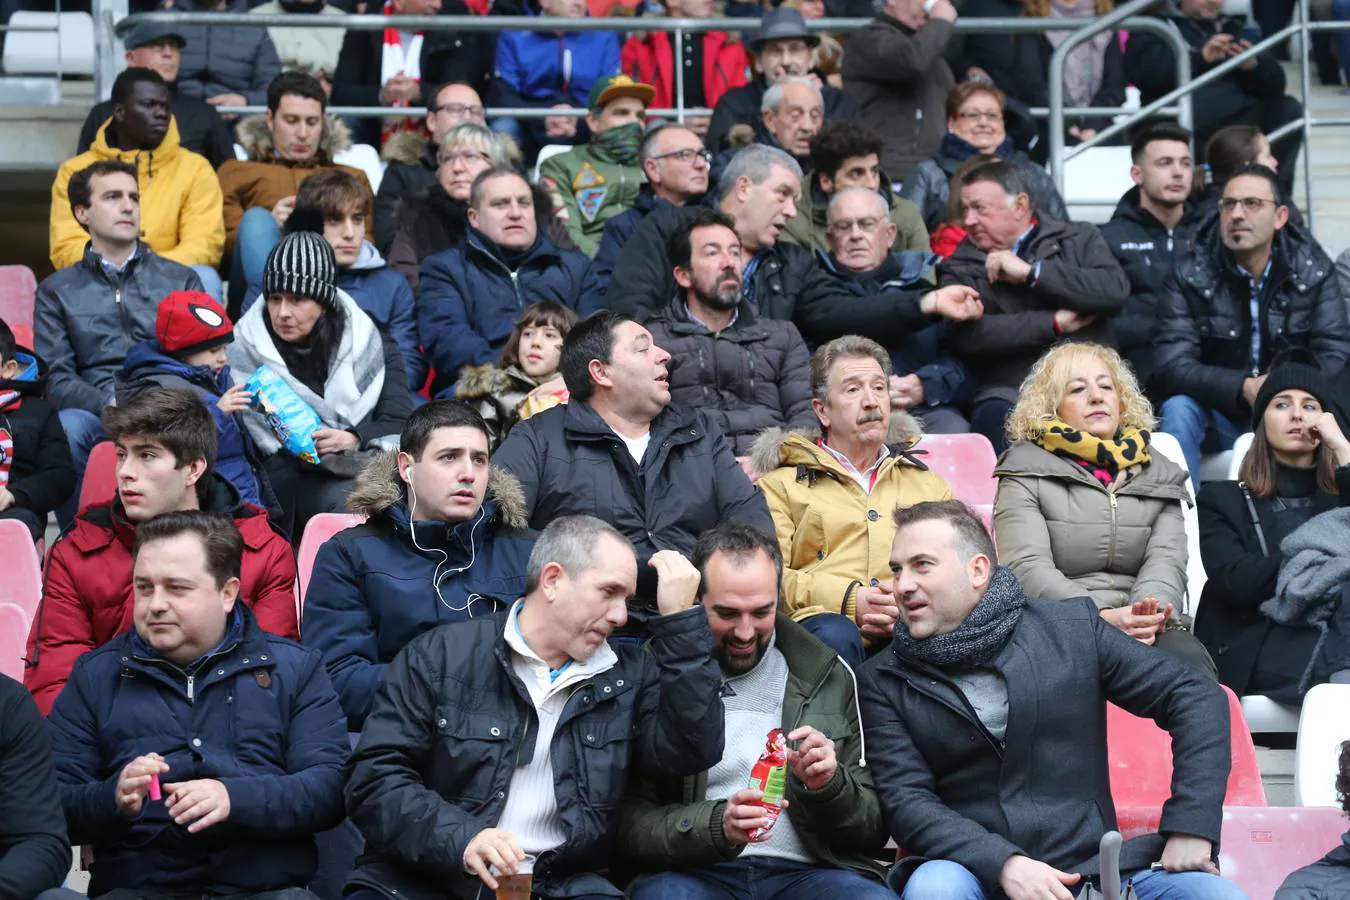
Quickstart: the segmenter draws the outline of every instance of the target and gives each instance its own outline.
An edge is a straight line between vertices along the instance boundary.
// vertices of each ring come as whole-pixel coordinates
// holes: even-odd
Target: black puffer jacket
[[[1343,843],[1317,862],[1294,871],[1284,882],[1275,895],[1275,900],[1350,900],[1350,831],[1343,836]]]
[[[374,223],[375,244],[382,254],[388,255],[399,223],[400,208],[406,199],[437,184],[438,152],[435,142],[424,138],[417,132],[401,132],[389,138],[382,153],[382,160],[387,163],[375,200]]]
[[[81,262],[52,274],[38,286],[35,303],[34,338],[36,354],[47,363],[48,397],[59,409],[78,408],[97,414],[114,398],[116,377],[132,344],[154,338],[158,304],[172,290],[203,290],[199,278],[190,268],[155,255],[147,245],[140,244],[120,276],[110,275],[88,244]]]
[[[817,421],[810,405],[809,353],[797,329],[789,322],[760,318],[749,303],[742,301],[733,324],[716,334],[690,317],[685,301],[677,298],[646,324],[657,345],[671,354],[670,388],[673,402],[689,409],[699,409],[718,425],[733,444],[736,456],[747,456],[756,435],[770,427],[793,429],[817,427]]]
[[[514,671],[504,634],[507,612],[429,631],[411,642],[387,668],[350,765],[346,792],[348,811],[366,839],[366,851],[351,881],[395,900],[467,900],[480,896],[481,882],[463,871],[463,854],[474,835],[500,821],[515,767],[528,763],[537,738],[538,718],[525,687]],[[573,686],[548,749],[556,774],[557,812],[565,838],[561,848],[541,854],[534,869],[535,889],[550,897],[622,894],[597,874],[613,865],[615,810],[632,772],[648,778],[681,778],[708,769],[723,756],[724,714],[719,696],[721,676],[705,611],[699,607],[650,620],[650,648],[615,643],[616,665]]]
[[[919,206],[924,222],[930,233],[947,220],[950,197],[950,182],[956,171],[966,158],[940,153],[933,157],[921,161],[905,179],[900,195]],[[1064,201],[1044,167],[1037,165],[1019,151],[1014,151],[1007,159],[1017,165],[1028,189],[1033,208],[1039,212],[1056,219],[1067,221],[1069,217]],[[943,141],[948,144],[953,136],[949,134]]]
[[[1160,386],[1166,395],[1183,394],[1231,418],[1245,418],[1250,409],[1241,396],[1242,382],[1252,373],[1250,303],[1251,290],[1248,276],[1236,266],[1233,255],[1222,244],[1218,219],[1205,219],[1190,250],[1179,255],[1163,289],[1157,341],[1157,364]],[[1260,359],[1256,361],[1257,371],[1267,372],[1274,357],[1294,347],[1308,350],[1326,375],[1340,374],[1350,356],[1350,326],[1331,259],[1311,237],[1290,223],[1276,234],[1272,263],[1260,303]]]
[[[612,524],[632,542],[639,561],[638,591],[632,608],[643,615],[655,609],[655,573],[647,564],[654,552],[670,548],[689,555],[699,534],[721,521],[734,520],[776,533],[762,493],[757,492],[735,458],[730,442],[705,414],[668,405],[651,423],[649,448],[640,469],[619,437],[589,405],[574,398],[569,404],[544,411],[516,425],[493,457],[494,464],[517,476],[523,489],[531,527],[541,529],[558,516],[580,514],[594,515]]]
[[[206,99],[225,93],[238,93],[245,96],[250,105],[265,105],[268,85],[282,70],[281,61],[265,27],[213,26],[181,26],[178,31],[187,43],[182,50],[177,82],[178,89],[186,95]],[[196,0],[174,0],[173,10],[189,12],[211,12],[213,5]],[[236,0],[223,10],[240,15],[249,11],[248,0]]]

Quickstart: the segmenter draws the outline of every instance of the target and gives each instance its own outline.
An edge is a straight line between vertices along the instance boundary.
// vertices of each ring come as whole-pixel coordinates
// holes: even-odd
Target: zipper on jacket
[[[187,699],[190,705],[195,704],[195,675],[187,675]]]
[[[1109,572],[1113,567],[1117,543],[1117,496],[1113,489],[1107,491],[1109,500],[1110,512],[1110,538],[1106,568]]]

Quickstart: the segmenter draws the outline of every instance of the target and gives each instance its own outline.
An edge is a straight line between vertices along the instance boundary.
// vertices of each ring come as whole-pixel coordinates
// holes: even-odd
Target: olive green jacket
[[[646,180],[641,166],[626,166],[604,159],[589,145],[583,145],[546,159],[539,167],[540,183],[561,205],[559,217],[576,247],[589,257],[595,257],[607,220],[634,207],[639,190]]]
[[[796,216],[788,221],[780,239],[813,250],[828,250],[826,240],[828,199],[816,183],[813,173],[803,177],[803,189]],[[889,180],[883,175],[881,193],[889,201],[891,220],[896,226],[896,235],[892,245],[892,250],[918,250],[926,252],[931,250],[930,239],[918,206],[913,202],[892,192]]]

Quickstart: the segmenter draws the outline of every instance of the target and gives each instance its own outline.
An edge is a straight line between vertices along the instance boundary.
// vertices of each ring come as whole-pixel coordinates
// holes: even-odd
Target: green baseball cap
[[[593,85],[588,97],[587,105],[589,110],[598,111],[613,100],[623,97],[637,98],[644,106],[649,106],[655,96],[655,88],[650,85],[638,82],[626,74],[620,73],[596,81]]]

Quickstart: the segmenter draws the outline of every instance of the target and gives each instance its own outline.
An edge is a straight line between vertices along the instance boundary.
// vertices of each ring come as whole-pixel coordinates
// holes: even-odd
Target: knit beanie
[[[262,291],[264,297],[278,292],[315,300],[326,308],[332,308],[336,300],[337,265],[333,249],[321,235],[310,232],[295,232],[283,236],[270,253],[264,267]]]
[[[1294,389],[1305,391],[1318,399],[1324,409],[1336,412],[1339,419],[1344,417],[1335,402],[1336,394],[1329,379],[1316,367],[1299,362],[1282,362],[1272,367],[1264,383],[1258,392],[1253,406],[1252,425],[1253,430],[1261,429],[1265,410],[1276,395],[1283,391]]]
[[[225,310],[211,296],[198,291],[178,290],[170,293],[162,300],[158,308],[155,330],[162,351],[177,358],[233,342],[233,325]]]

